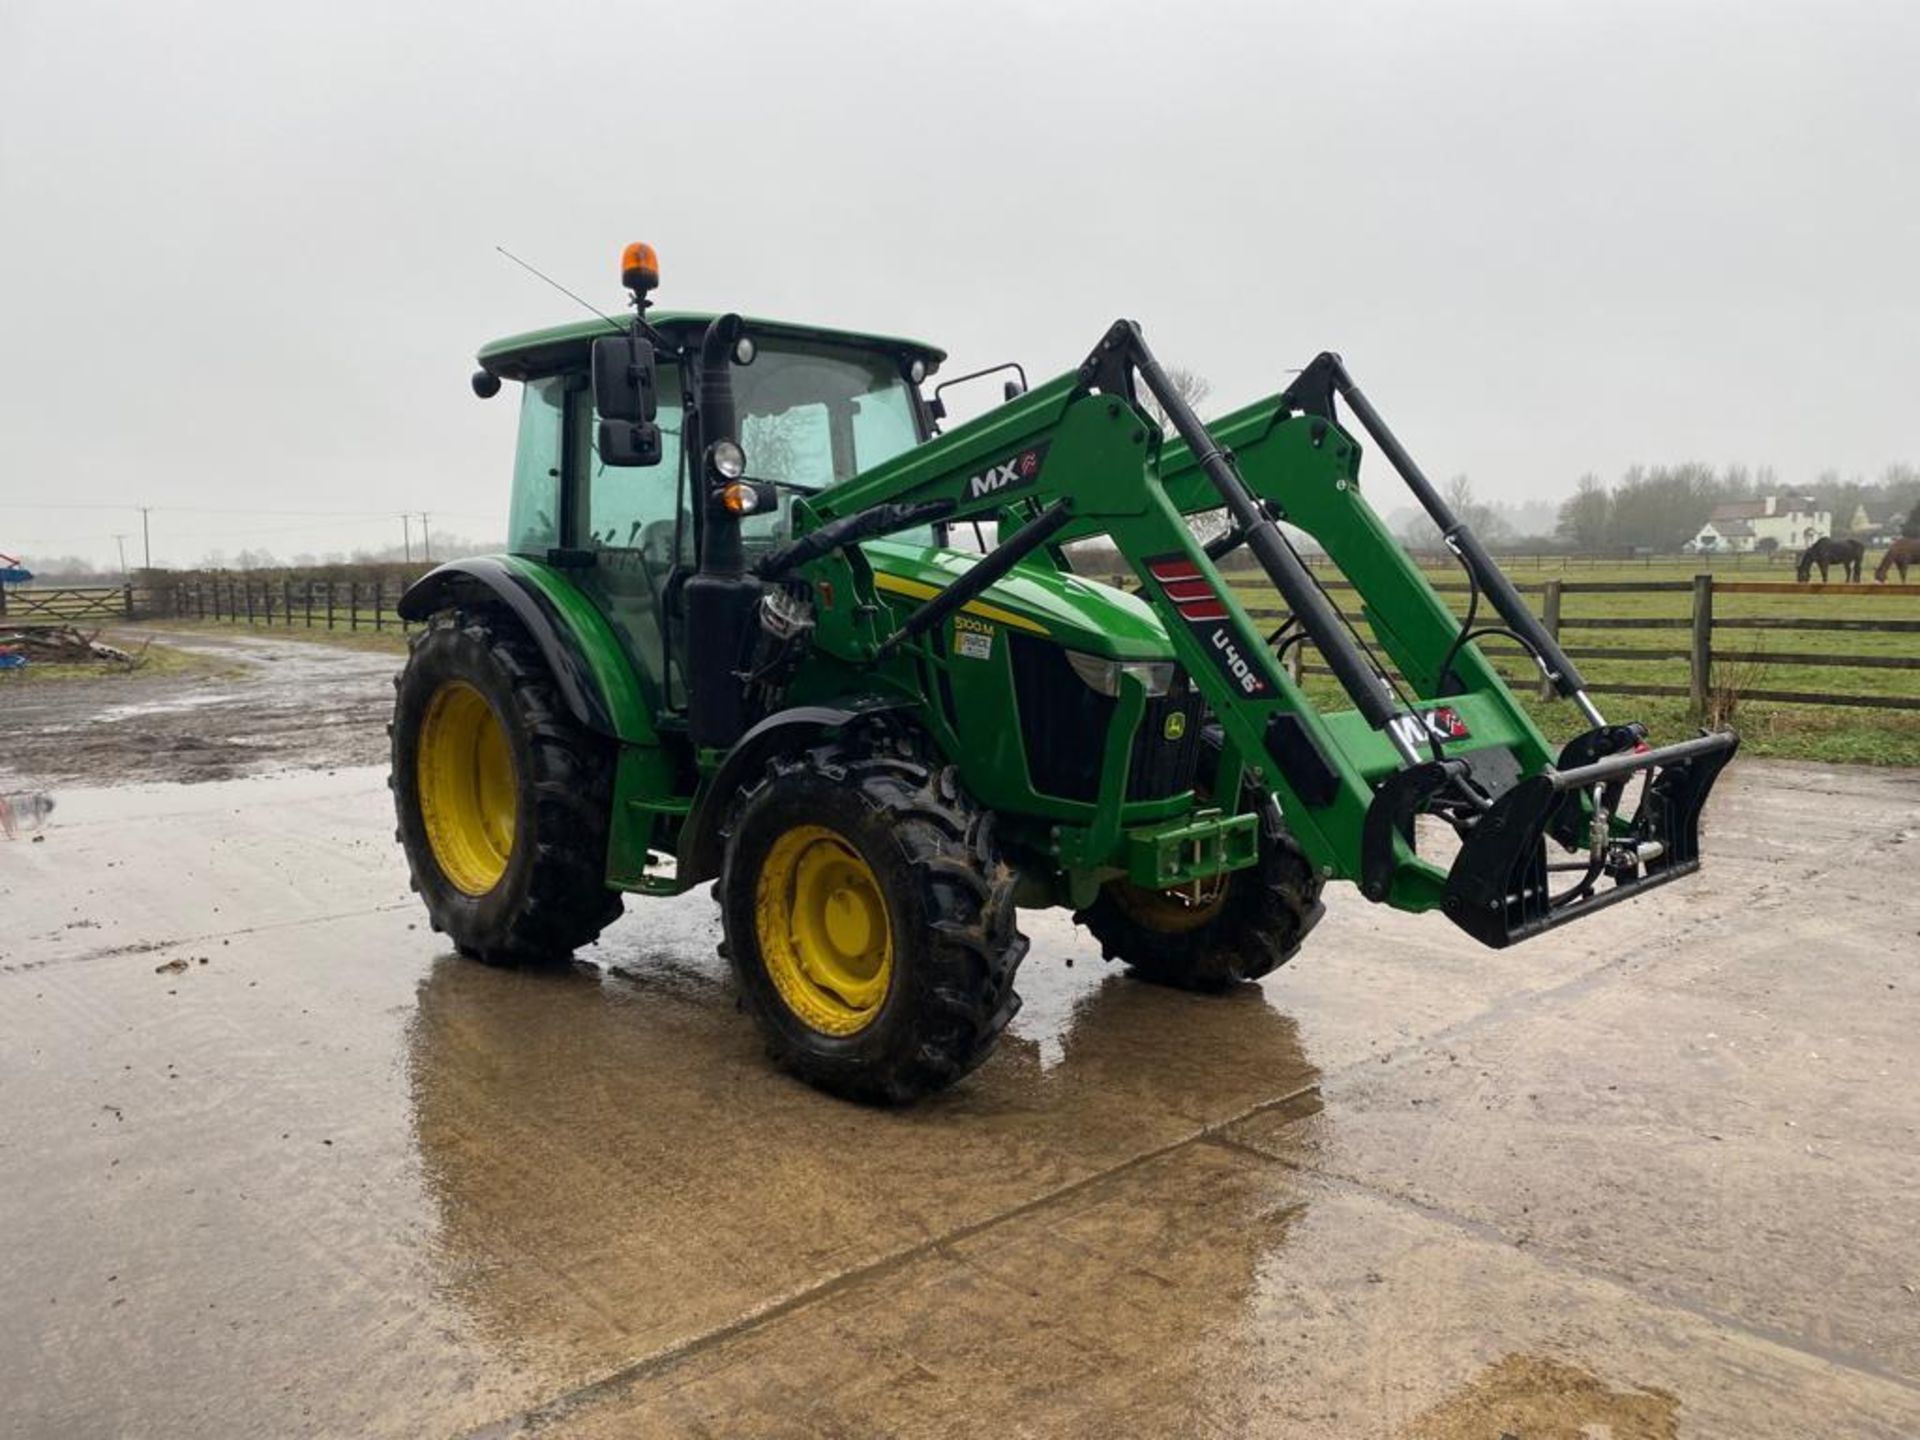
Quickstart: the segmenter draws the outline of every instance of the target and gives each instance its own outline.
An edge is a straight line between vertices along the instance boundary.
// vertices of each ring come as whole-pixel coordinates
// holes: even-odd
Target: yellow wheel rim
[[[770,979],[790,1012],[814,1030],[835,1036],[855,1033],[872,1022],[885,1000],[892,976],[893,945],[886,903],[872,868],[844,837],[824,826],[808,825],[790,829],[776,840],[763,863],[756,886],[755,915],[760,954]]]
[[[1142,889],[1124,880],[1109,883],[1107,890],[1116,907],[1138,924],[1163,934],[1182,934],[1198,929],[1216,917],[1225,906],[1230,877],[1224,874],[1192,885],[1165,890]]]
[[[416,773],[420,810],[426,835],[442,874],[459,890],[474,897],[486,894],[500,882],[512,852],[515,829],[517,788],[511,750],[504,727],[484,696],[468,682],[456,680],[444,682],[430,699],[418,738]]]

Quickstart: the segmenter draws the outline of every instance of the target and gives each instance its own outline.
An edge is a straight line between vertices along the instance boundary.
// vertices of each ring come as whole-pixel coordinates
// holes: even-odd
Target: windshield
[[[806,490],[819,490],[894,457],[919,442],[911,389],[895,357],[831,345],[774,338],[761,344],[752,365],[735,367],[731,377],[749,475]]]

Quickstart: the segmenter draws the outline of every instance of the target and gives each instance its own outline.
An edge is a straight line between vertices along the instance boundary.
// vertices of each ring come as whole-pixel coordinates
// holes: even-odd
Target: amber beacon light
[[[659,283],[659,264],[656,252],[652,246],[643,242],[634,242],[626,246],[622,258],[622,279],[625,287],[640,293],[656,288]]]

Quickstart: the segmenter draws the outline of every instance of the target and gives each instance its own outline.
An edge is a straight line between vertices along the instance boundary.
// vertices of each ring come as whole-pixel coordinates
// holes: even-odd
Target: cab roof
[[[526,380],[586,366],[591,341],[599,336],[627,332],[626,323],[595,318],[511,336],[483,345],[477,357],[482,369],[503,379]],[[921,358],[931,374],[946,357],[946,351],[919,341],[748,316],[744,318],[749,332],[763,336],[776,336],[877,349],[906,359]],[[656,328],[685,343],[694,343],[717,314],[700,312],[652,311],[647,318]]]

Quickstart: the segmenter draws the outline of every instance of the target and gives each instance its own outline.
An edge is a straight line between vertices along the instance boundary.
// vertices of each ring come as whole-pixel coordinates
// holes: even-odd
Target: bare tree
[[[1210,381],[1191,369],[1178,365],[1165,367],[1165,374],[1175,394],[1196,412],[1213,391]],[[1187,518],[1189,527],[1203,545],[1230,529],[1230,520],[1222,507],[1190,514]],[[1156,397],[1143,389],[1138,394],[1140,406],[1169,438],[1175,438],[1169,416]]]
[[[1611,520],[1611,497],[1607,488],[1597,475],[1590,472],[1581,477],[1575,494],[1561,504],[1555,534],[1580,550],[1598,550],[1607,542]]]
[[[1479,500],[1470,477],[1463,473],[1452,476],[1443,487],[1447,503],[1458,520],[1464,522],[1482,541],[1490,544],[1507,536],[1511,528],[1506,518],[1492,505]],[[1417,550],[1438,551],[1443,543],[1439,529],[1425,513],[1408,516],[1401,537]]]
[[[1164,372],[1175,394],[1191,408],[1197,410],[1212,393],[1211,382],[1196,372],[1183,366],[1167,366]],[[1156,397],[1143,389],[1139,393],[1140,405],[1163,431],[1171,432],[1170,418]]]

